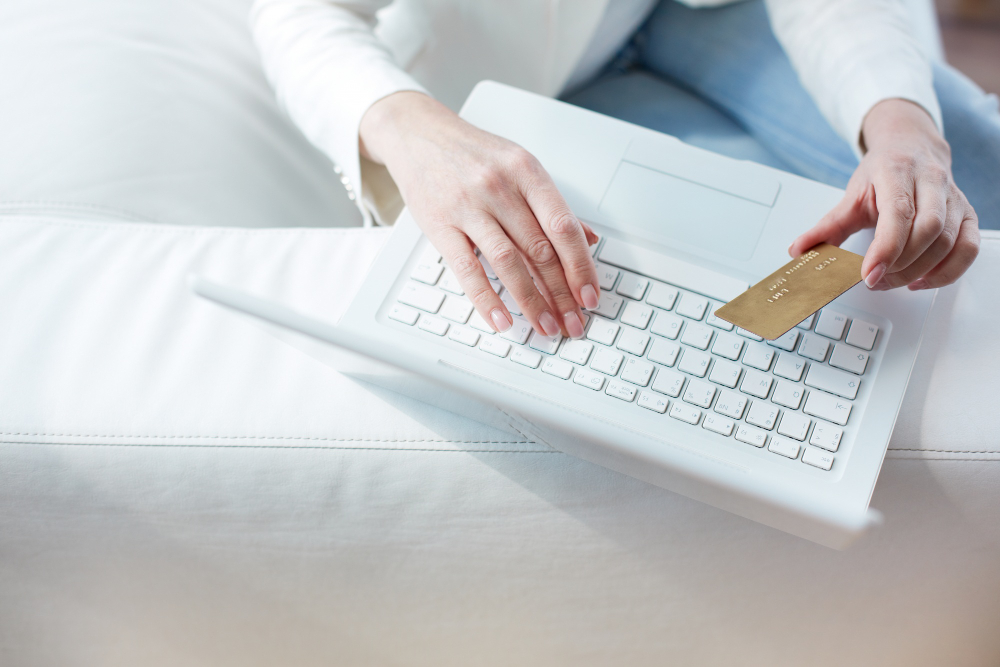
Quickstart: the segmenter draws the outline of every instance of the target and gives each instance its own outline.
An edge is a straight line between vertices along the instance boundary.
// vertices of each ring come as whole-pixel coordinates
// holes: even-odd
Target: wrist
[[[400,91],[382,98],[371,105],[362,118],[359,128],[359,148],[362,155],[380,164],[388,164],[393,154],[399,150],[414,123],[420,123],[420,118],[429,114],[452,113],[448,109],[425,93],[414,91]]]
[[[862,125],[861,143],[866,152],[917,140],[946,159],[950,162],[950,148],[929,113],[918,104],[902,99],[888,99],[877,103],[866,116]]]

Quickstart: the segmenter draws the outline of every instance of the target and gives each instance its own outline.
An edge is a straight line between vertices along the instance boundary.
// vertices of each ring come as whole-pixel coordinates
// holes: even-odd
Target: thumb
[[[872,226],[875,222],[859,203],[856,197],[848,192],[835,207],[810,229],[805,232],[795,239],[788,250],[790,256],[797,257],[818,244],[824,242],[838,246],[854,233],[864,228]]]

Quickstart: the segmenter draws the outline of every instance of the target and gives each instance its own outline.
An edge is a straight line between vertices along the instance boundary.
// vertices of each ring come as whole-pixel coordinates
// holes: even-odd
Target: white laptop
[[[785,248],[840,200],[842,191],[780,171],[690,147],[675,138],[494,82],[482,82],[466,102],[461,115],[475,125],[519,143],[541,160],[578,217],[589,222],[602,238],[594,249],[602,290],[599,308],[590,312],[585,341],[545,338],[518,317],[512,329],[500,336],[479,318],[448,269],[405,209],[348,311],[336,322],[309,317],[229,287],[194,279],[195,292],[212,300],[418,375],[434,385],[425,395],[460,412],[469,397],[512,413],[531,424],[530,435],[560,450],[773,527],[834,548],[844,548],[881,517],[869,504],[935,292],[870,292],[859,284],[777,341],[768,342],[712,316],[713,311],[789,260]],[[871,238],[857,235],[845,246],[862,254]],[[486,263],[487,276],[503,289]]]

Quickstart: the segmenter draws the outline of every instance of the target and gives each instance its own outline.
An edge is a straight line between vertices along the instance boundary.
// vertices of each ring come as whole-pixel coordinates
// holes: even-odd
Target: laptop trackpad
[[[620,230],[669,247],[683,248],[687,246],[741,260],[750,259],[772,207],[757,201],[625,160],[621,163],[599,207],[600,211],[608,216]]]

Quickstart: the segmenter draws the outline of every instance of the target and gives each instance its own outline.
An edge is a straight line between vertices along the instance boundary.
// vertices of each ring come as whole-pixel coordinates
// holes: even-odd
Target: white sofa
[[[347,378],[311,356],[316,348],[191,298],[184,279],[191,269],[332,317],[345,306],[387,231],[322,227],[358,223],[329,166],[277,114],[246,35],[243,0],[175,0],[170,3],[31,1],[0,4],[0,78],[5,90],[0,166],[0,511],[0,666],[202,665],[1000,665],[1000,447],[997,428],[1000,233],[985,233],[981,258],[961,284],[940,292],[872,504],[886,515],[885,525],[845,552],[832,551],[531,443],[498,419],[469,420]]]

